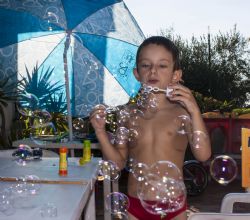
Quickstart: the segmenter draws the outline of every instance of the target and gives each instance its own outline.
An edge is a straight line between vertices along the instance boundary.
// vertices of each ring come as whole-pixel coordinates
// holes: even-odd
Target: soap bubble
[[[30,129],[30,140],[37,145],[46,145],[47,143],[46,137],[47,138],[48,138],[54,135],[58,135],[57,130],[53,122],[49,122],[45,123],[44,121],[40,119],[35,119],[37,120],[34,120],[33,124]]]
[[[134,167],[136,166],[137,162],[134,158],[129,158],[127,161],[125,169],[129,172],[133,173],[134,171]]]
[[[153,110],[157,109],[158,105],[157,99],[153,93],[152,93],[144,92],[146,93],[141,93],[139,97],[138,96],[137,105],[140,108],[142,108],[146,110],[155,111]]]
[[[157,162],[150,166],[149,170],[148,168],[148,173],[150,173],[159,176],[160,180],[164,182],[167,178],[171,178],[177,180],[177,181],[181,181],[183,180],[182,175],[179,168],[173,163],[169,161],[157,161]]]
[[[177,133],[183,135],[187,134],[192,132],[192,128],[191,121],[190,117],[186,115],[180,115],[176,118],[175,122],[177,126]]]
[[[34,184],[27,183],[25,178],[21,177],[17,179],[21,180],[22,179],[24,181],[17,182],[19,183],[11,187],[11,191],[13,198],[13,204],[14,208],[26,208],[24,209],[30,208],[34,208],[38,206],[39,202],[39,198],[37,195],[37,190],[34,194],[35,187],[31,186]]]
[[[232,158],[226,155],[220,155],[213,159],[210,166],[210,173],[213,179],[222,185],[226,185],[233,181],[237,176],[238,170],[237,164],[235,160]]]
[[[15,212],[15,210],[13,206],[13,199],[10,194],[6,191],[2,191],[4,192],[0,192],[0,210],[4,215],[9,216],[14,214]]]
[[[51,121],[52,120],[52,116],[51,115],[48,111],[44,110],[35,110],[33,116],[35,118],[39,119],[40,122],[47,123]]]
[[[28,162],[30,162],[32,158],[33,152],[32,154],[33,150],[28,145],[20,144],[18,148],[19,149],[17,149],[12,153],[12,157],[16,158],[15,159],[15,163],[16,161],[17,165],[22,166],[26,166]]]
[[[126,128],[124,127],[120,127],[116,130],[115,139],[115,143],[120,144],[126,144],[128,140],[129,132],[130,131]]]
[[[100,162],[99,160],[99,165],[98,180],[102,180],[107,179],[113,181],[114,181],[118,180],[120,176],[120,172],[119,168],[114,162],[110,161],[101,160]]]
[[[41,208],[40,211],[41,217],[46,218],[58,217],[57,216],[57,208],[54,204],[49,202],[49,203],[44,204]]]
[[[194,131],[192,135],[192,142],[191,147],[195,149],[197,149],[202,148],[203,144],[207,142],[208,137],[207,134],[201,131]]]
[[[84,120],[81,118],[78,118],[74,119],[72,123],[73,127],[74,130],[78,131],[83,129],[84,127]]]
[[[58,25],[59,21],[59,19],[57,15],[51,11],[47,11],[45,15],[44,15],[42,20],[40,22],[40,26],[42,30],[47,31],[53,31],[55,27],[55,25]]]
[[[37,194],[39,191],[41,187],[41,184],[37,183],[40,179],[38,176],[34,175],[26,175],[24,178],[24,179],[26,182],[26,191],[27,189],[28,193],[33,194]]]
[[[19,109],[25,108],[26,109],[33,110],[33,111],[37,109],[38,109],[39,105],[39,98],[35,95],[31,93],[25,92],[21,94],[20,95],[20,101],[22,108]],[[27,117],[27,115],[24,110],[23,112],[22,110],[20,111],[19,111],[22,115],[26,115]]]
[[[140,118],[144,117],[144,115],[143,111],[140,110],[134,106],[131,106],[130,109],[130,117],[129,122],[132,127],[135,127],[139,126],[140,122],[139,124]]]
[[[134,129],[132,128],[130,129],[129,130],[128,138],[129,146],[130,148],[136,146],[137,146],[137,142],[140,134],[139,135],[138,128]]]
[[[137,195],[140,200],[141,204],[144,208],[147,211],[152,214],[160,214],[162,213],[160,209],[160,212],[157,211],[159,202],[159,196],[160,188],[159,190],[160,185],[157,183],[159,183],[159,179],[157,175],[152,174],[148,174],[146,178],[143,179],[143,181],[140,181],[137,186]]]
[[[148,166],[144,163],[137,163],[134,167],[133,171],[133,175],[135,179],[139,181],[143,181],[148,172]]]
[[[117,111],[117,122],[119,126],[126,126],[128,124],[130,117],[130,110],[128,106],[127,105],[123,105],[122,107],[121,105]]]
[[[180,209],[185,205],[186,201],[186,193],[185,186],[183,182],[181,173],[179,169],[176,165],[171,162],[167,161],[158,161],[149,168],[147,174],[142,182],[138,184],[137,194],[143,207],[149,212],[153,214],[162,215],[170,212],[174,212]]]
[[[95,111],[95,117],[98,119],[102,120],[106,118],[106,114],[105,109],[106,111],[106,106],[102,104],[97,104],[92,110],[90,114],[94,113]]]
[[[123,213],[126,214],[130,204],[129,201],[128,197],[124,194],[119,192],[112,192],[106,196],[105,201],[106,209],[113,214],[115,214],[115,215]]]

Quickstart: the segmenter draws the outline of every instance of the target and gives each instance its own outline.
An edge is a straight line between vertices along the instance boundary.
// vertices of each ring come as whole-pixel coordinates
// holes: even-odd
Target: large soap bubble
[[[135,166],[134,164],[133,170],[133,174],[134,178],[138,181],[143,181],[148,172],[148,166],[144,163],[140,163],[142,162],[138,163]]]
[[[175,120],[175,121],[177,128],[177,133],[183,135],[188,134],[192,132],[191,120],[189,116],[185,115],[179,115]]]
[[[122,219],[126,219],[127,210],[128,210],[130,204],[129,201],[128,197],[124,194],[119,192],[112,192],[106,196],[105,201],[106,208],[109,212],[115,216],[123,216]]]
[[[13,215],[15,212],[15,210],[13,206],[13,198],[12,198],[10,193],[7,190],[3,190],[5,191],[0,192],[0,213],[1,211],[4,215],[8,216]]]
[[[210,173],[213,179],[222,185],[226,185],[233,181],[237,176],[238,170],[237,164],[235,160],[232,158],[226,155],[220,155],[213,159],[210,166]]]
[[[144,181],[138,184],[137,193],[143,207],[149,212],[153,214],[162,215],[166,214],[166,213],[178,211],[180,209],[185,205],[186,201],[186,193],[185,186],[183,182],[182,174],[177,166],[171,162],[167,161],[158,161],[149,168],[147,174],[144,179]]]
[[[202,131],[196,130],[198,131],[193,131],[192,136],[192,140],[191,147],[195,149],[199,149],[203,147],[204,145],[204,143],[206,143],[208,138],[207,134]]]
[[[102,180],[107,179],[111,181],[115,181],[119,179],[120,175],[120,171],[117,165],[113,162],[109,160],[109,161],[102,160],[100,161],[99,162],[98,179],[98,180]]]

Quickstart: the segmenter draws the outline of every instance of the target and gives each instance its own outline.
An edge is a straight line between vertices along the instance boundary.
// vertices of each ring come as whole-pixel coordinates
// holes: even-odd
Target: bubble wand
[[[166,87],[168,88],[164,89],[161,89],[157,87],[155,87],[144,85],[143,88],[146,92],[164,92],[166,95],[166,97],[171,97],[172,95],[172,93],[174,89]]]

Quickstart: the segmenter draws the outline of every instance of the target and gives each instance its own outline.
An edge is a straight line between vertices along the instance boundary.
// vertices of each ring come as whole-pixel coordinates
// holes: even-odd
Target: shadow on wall
[[[16,115],[15,106],[15,104],[11,102],[8,102],[8,104],[6,107],[2,105],[2,108],[3,110],[0,115],[0,149],[2,149],[7,148],[12,146],[11,129],[12,125]]]

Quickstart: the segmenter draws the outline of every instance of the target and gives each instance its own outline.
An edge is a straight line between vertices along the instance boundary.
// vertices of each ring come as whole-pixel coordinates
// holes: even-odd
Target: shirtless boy
[[[153,36],[145,40],[138,49],[136,60],[136,67],[134,70],[134,74],[137,80],[146,85],[162,89],[171,88],[173,91],[170,97],[166,97],[166,93],[158,92],[154,94],[157,98],[158,107],[151,118],[139,118],[139,127],[140,137],[137,141],[135,147],[130,148],[128,144],[119,145],[119,147],[115,147],[109,140],[105,127],[105,119],[95,117],[97,114],[104,115],[104,109],[99,109],[91,114],[91,121],[102,149],[103,157],[116,163],[120,169],[124,169],[128,157],[131,157],[137,161],[147,164],[149,166],[160,160],[169,161],[173,163],[182,171],[184,159],[185,151],[189,140],[191,140],[191,135],[181,135],[176,132],[176,125],[175,120],[180,115],[186,115],[190,117],[193,131],[200,131],[207,134],[206,128],[203,121],[199,108],[190,90],[179,83],[182,78],[182,72],[180,67],[179,52],[177,47],[169,39],[159,36]],[[137,187],[138,181],[130,174],[128,180],[128,195],[130,199],[129,219],[161,219],[160,215],[154,215],[149,213],[140,205],[140,201],[137,197]],[[192,148],[192,152],[197,160],[202,161],[209,159],[211,152],[211,148],[209,138],[205,138],[198,148]],[[184,220],[187,219],[185,207],[175,213],[168,213],[164,219]]]

